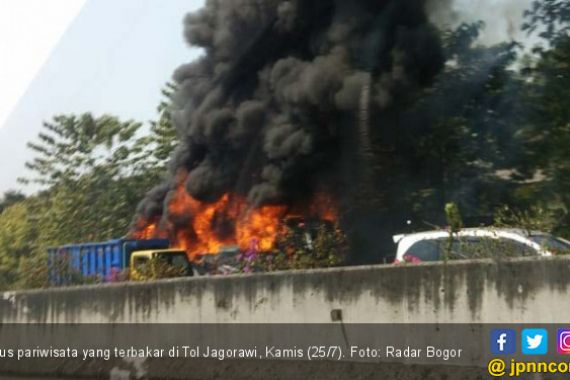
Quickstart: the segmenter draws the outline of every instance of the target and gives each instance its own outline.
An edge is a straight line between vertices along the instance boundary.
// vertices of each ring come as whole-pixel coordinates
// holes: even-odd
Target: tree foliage
[[[554,231],[566,236],[570,235],[570,82],[570,3],[562,1],[543,0],[534,2],[530,10],[525,13],[527,21],[522,28],[530,33],[538,32],[540,37],[547,42],[547,47],[540,46],[534,50],[538,57],[526,67],[525,71],[529,78],[527,83],[525,105],[529,110],[528,128],[526,129],[524,145],[528,152],[526,166],[539,180],[524,193],[527,199],[525,206],[544,210],[550,214],[555,214],[557,223],[552,227]],[[525,210],[519,210],[519,214],[525,214]]]
[[[527,21],[523,24],[522,29],[530,33],[539,32],[539,36],[551,42],[555,42],[560,39],[568,37],[570,30],[570,2],[562,0],[538,0],[533,2],[531,8],[524,12]]]
[[[41,186],[41,192],[28,198],[14,192],[6,193],[0,203],[0,287],[5,288],[17,286],[41,286],[47,280],[46,263],[47,248],[75,242],[97,241],[121,237],[126,234],[137,205],[149,189],[158,182],[174,145],[174,134],[167,109],[172,87],[168,86],[161,106],[158,121],[153,121],[149,128],[136,121],[123,121],[116,117],[108,115],[97,117],[88,113],[80,115],[60,115],[45,123],[36,140],[27,144],[35,156],[26,164],[29,176],[20,180],[24,183],[31,183]]]
[[[27,197],[21,193],[17,191],[12,191],[12,190],[4,193],[4,194],[0,200],[0,214],[6,209],[13,205],[23,201]]]
[[[442,211],[448,202],[456,203],[471,216],[487,216],[506,196],[515,179],[499,175],[501,170],[512,170],[521,154],[516,135],[524,123],[526,111],[521,103],[521,90],[525,82],[510,68],[517,56],[518,44],[506,43],[488,47],[476,44],[484,23],[463,24],[455,30],[443,33],[447,65],[432,87],[423,94],[407,117],[407,125],[413,126],[402,138],[402,171],[408,173],[408,177],[404,178],[405,185],[412,191],[407,192],[402,204],[411,206],[410,214],[434,224],[445,224],[445,216]]]

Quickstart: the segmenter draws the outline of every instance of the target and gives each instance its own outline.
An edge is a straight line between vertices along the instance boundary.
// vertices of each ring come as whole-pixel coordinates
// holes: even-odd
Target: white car
[[[570,241],[542,232],[530,232],[520,229],[488,228],[466,228],[452,235],[451,240],[449,231],[443,230],[437,230],[417,233],[397,235],[392,238],[397,245],[396,257],[394,263],[434,261],[442,260],[446,253],[450,259],[468,259],[489,257],[551,256],[555,254],[570,253]]]

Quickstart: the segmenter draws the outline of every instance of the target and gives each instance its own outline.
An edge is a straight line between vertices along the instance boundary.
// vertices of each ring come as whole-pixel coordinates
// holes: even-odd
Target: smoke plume
[[[184,37],[190,45],[203,48],[205,54],[196,61],[182,66],[173,75],[180,89],[173,99],[172,116],[180,142],[171,162],[169,180],[150,192],[139,207],[137,219],[160,220],[171,229],[183,228],[193,216],[171,215],[168,205],[181,185],[192,198],[202,202],[215,202],[228,193],[245,198],[252,209],[266,205],[297,205],[309,202],[315,193],[325,191],[340,200],[366,186],[367,176],[374,175],[370,168],[387,135],[398,133],[390,121],[420,89],[430,84],[443,65],[443,56],[439,38],[429,21],[424,0],[207,0],[203,10],[187,15],[184,21]]]

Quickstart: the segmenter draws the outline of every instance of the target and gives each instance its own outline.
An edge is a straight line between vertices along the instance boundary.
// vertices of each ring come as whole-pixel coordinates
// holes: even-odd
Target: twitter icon
[[[522,349],[522,353],[528,355],[542,355],[547,354],[548,350],[548,332],[544,329],[523,329],[521,337],[522,339],[521,345]]]

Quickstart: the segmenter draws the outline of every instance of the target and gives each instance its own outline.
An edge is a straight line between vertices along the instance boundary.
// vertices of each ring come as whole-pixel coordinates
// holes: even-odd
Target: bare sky
[[[194,60],[201,52],[187,46],[182,37],[182,20],[185,14],[202,6],[202,0],[0,0],[0,45],[2,57],[0,63],[0,194],[9,189],[24,189],[15,180],[24,173],[24,162],[31,157],[25,144],[36,137],[44,120],[48,120],[56,114],[91,112],[96,114],[111,113],[123,118],[147,121],[155,116],[155,111],[160,99],[160,89],[171,77],[173,71],[178,65]]]
[[[0,4],[0,51],[2,55],[0,62],[0,129],[22,95],[65,31],[84,5],[85,0],[2,0]]]

